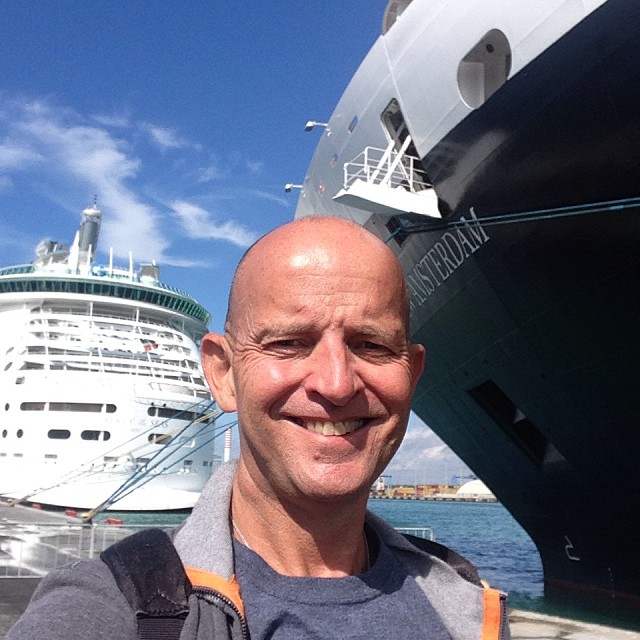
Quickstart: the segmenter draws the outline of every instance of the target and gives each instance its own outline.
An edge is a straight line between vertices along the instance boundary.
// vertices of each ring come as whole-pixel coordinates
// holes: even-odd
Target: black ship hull
[[[472,208],[485,234],[469,238],[479,248],[453,272],[459,253],[449,242],[450,262],[439,259],[447,280],[419,305],[425,291],[418,288],[414,314],[415,338],[428,346],[428,366],[415,403],[415,410],[493,490],[536,543],[541,555],[547,593],[570,591],[640,604],[639,498],[634,490],[640,446],[640,340],[638,336],[640,265],[640,209],[632,199],[640,194],[640,37],[640,6],[631,2],[609,2],[560,40],[459,125],[422,161],[445,209],[463,214]],[[425,233],[425,256],[438,239],[439,233]],[[506,224],[483,224],[483,220],[504,215]],[[474,150],[475,162],[450,150]],[[531,215],[509,221],[508,214],[530,211]],[[592,208],[580,205],[616,201]]]
[[[574,602],[595,598],[610,605],[640,610],[639,496],[635,494],[636,462],[640,454],[640,342],[638,338],[640,257],[640,5],[630,0],[608,0],[564,32],[431,145],[434,127],[423,114],[435,94],[423,95],[404,78],[427,72],[418,64],[420,47],[429,48],[446,18],[428,14],[429,7],[414,0],[413,12],[433,19],[433,30],[414,37],[410,54],[392,48],[407,40],[410,18],[373,50],[353,80],[329,122],[330,133],[321,140],[306,179],[296,215],[332,213],[358,221],[388,241],[403,263],[411,292],[412,337],[427,347],[427,366],[414,399],[414,410],[492,490],[534,540],[542,558],[546,594],[569,594]],[[389,119],[403,117],[429,183],[433,185],[442,219],[424,217],[410,209],[393,213],[387,199],[380,211],[363,197],[343,200],[342,167],[368,146],[387,146],[380,116],[392,99],[398,101]],[[362,88],[384,58],[390,67],[367,96]],[[504,0],[505,11],[516,24],[520,5]],[[444,120],[460,106],[444,101],[440,114]],[[341,138],[346,123],[359,123]],[[397,68],[411,61],[412,70]],[[403,129],[394,124],[399,141]],[[358,99],[366,108],[356,112]]]

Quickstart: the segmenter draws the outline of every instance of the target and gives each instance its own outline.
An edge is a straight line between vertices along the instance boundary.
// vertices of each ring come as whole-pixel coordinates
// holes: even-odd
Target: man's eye
[[[369,341],[362,341],[355,345],[357,350],[366,352],[375,353],[390,353],[390,349],[385,345],[377,342]]]
[[[302,350],[307,348],[305,343],[301,340],[297,339],[284,339],[280,340],[276,340],[269,342],[266,346],[267,349],[277,351],[293,351]]]

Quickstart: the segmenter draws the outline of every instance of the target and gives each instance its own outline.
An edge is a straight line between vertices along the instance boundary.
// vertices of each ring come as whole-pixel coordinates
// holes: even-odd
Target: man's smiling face
[[[399,266],[386,247],[359,229],[339,221],[324,220],[324,225],[295,225],[254,247],[238,275],[227,334],[229,409],[236,409],[241,427],[241,461],[259,488],[290,498],[329,500],[366,493],[400,445],[406,428],[413,389],[422,370],[423,348],[407,344],[406,296]]]

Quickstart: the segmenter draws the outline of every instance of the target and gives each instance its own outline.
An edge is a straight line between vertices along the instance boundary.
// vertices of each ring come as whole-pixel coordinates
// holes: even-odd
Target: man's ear
[[[412,390],[415,391],[418,382],[424,370],[426,353],[423,345],[419,344],[411,344],[409,347],[409,352],[411,367],[411,374]]]
[[[202,338],[201,347],[202,365],[205,376],[213,395],[221,409],[226,412],[233,412],[237,409],[231,359],[231,350],[225,335],[209,333]]]

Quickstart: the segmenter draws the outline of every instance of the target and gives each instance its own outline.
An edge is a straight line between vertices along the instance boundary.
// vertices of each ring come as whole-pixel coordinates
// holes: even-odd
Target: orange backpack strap
[[[503,622],[503,614],[506,613],[505,608],[505,600],[504,596],[500,591],[490,588],[485,588],[483,595],[483,601],[484,617],[481,640],[501,640],[502,637],[509,638],[509,634],[502,635],[502,625],[507,625],[506,619],[506,615],[504,615],[505,620]]]

